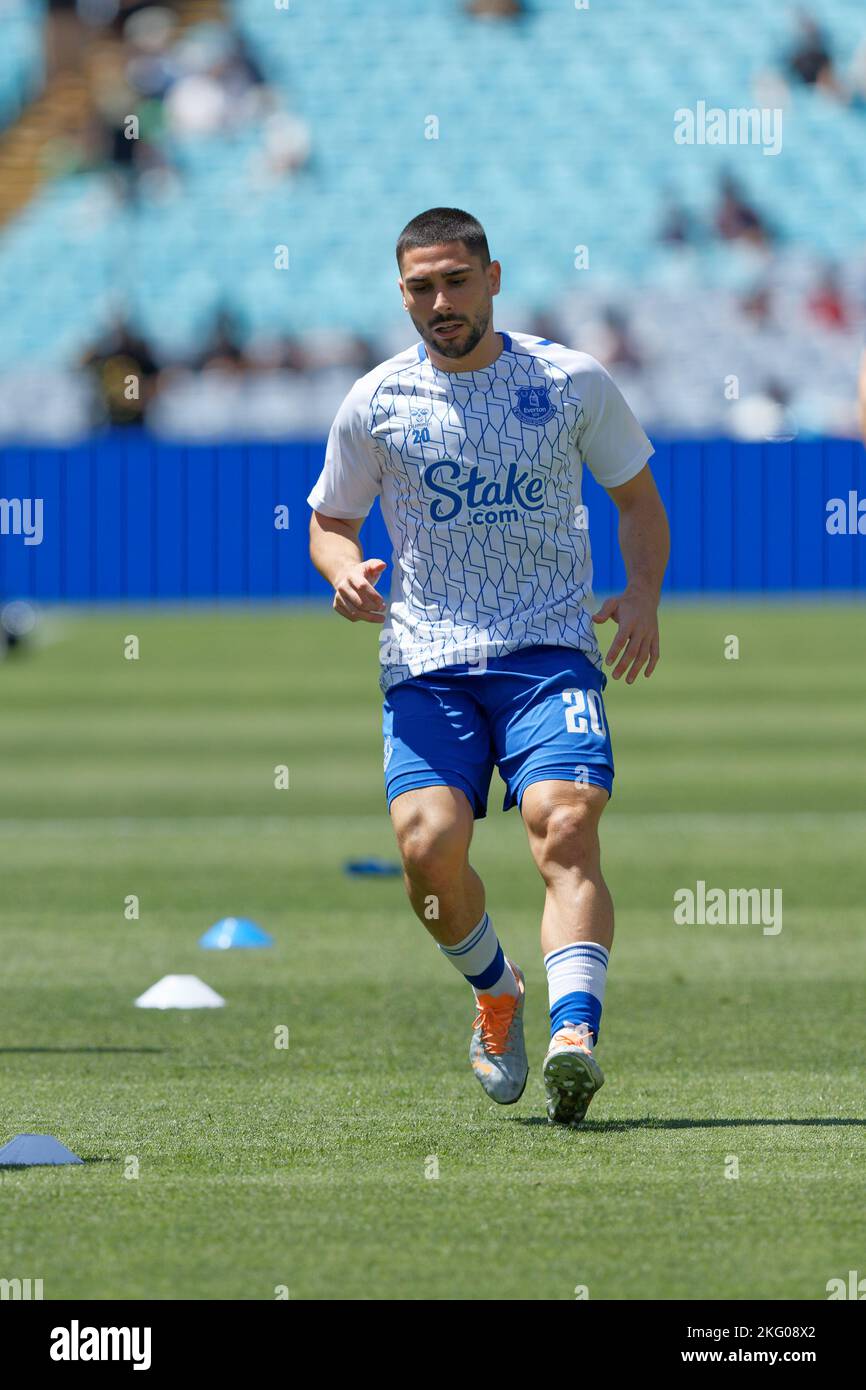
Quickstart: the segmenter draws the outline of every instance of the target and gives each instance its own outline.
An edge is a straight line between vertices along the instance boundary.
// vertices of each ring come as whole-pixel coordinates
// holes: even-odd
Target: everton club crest
[[[516,388],[516,402],[513,407],[513,412],[520,421],[526,424],[536,426],[542,425],[553,417],[556,412],[549,399],[547,387],[530,387]]]

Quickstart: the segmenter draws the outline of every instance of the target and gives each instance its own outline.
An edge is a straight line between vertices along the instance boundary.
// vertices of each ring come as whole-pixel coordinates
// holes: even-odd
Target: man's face
[[[402,277],[399,283],[405,305],[419,334],[428,347],[443,357],[454,359],[466,357],[477,345],[489,327],[492,316],[492,296],[499,292],[500,264],[494,260],[485,268],[478,257],[469,253],[464,243],[457,241],[426,248],[409,249],[404,254],[401,267]]]

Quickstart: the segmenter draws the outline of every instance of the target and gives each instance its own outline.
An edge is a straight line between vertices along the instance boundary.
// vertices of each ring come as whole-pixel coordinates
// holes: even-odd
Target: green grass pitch
[[[825,1299],[828,1279],[866,1272],[864,1018],[863,702],[866,622],[854,605],[717,604],[665,608],[662,663],[651,682],[607,686],[618,778],[603,824],[603,858],[617,907],[617,926],[599,1054],[608,1079],[579,1131],[551,1131],[544,1122],[540,1063],[546,1043],[546,991],[537,935],[542,893],[517,810],[503,816],[498,775],[472,847],[496,930],[527,974],[530,1083],[516,1107],[488,1102],[467,1066],[472,997],[409,911],[400,879],[351,879],[341,867],[351,857],[396,857],[384,801],[375,629],[346,624],[325,608],[64,614],[43,651],[0,666],[0,898],[2,917],[0,1144],[21,1131],[51,1132],[87,1160],[84,1168],[0,1170],[0,1278],[42,1278],[47,1298],[272,1299],[285,1287],[291,1299],[573,1299],[579,1285],[594,1299]],[[701,879],[710,886],[782,888],[784,928],[674,925],[673,893]],[[225,1010],[164,1014],[134,1009],[132,999],[165,973],[196,973],[227,998]],[[233,914],[258,919],[277,939],[271,952],[204,953],[196,939],[216,918]],[[140,659],[124,660],[123,638],[140,637]],[[274,789],[276,765],[289,767],[289,790]],[[125,919],[124,899],[139,896],[140,919]],[[740,638],[739,660],[724,659],[729,634]]]

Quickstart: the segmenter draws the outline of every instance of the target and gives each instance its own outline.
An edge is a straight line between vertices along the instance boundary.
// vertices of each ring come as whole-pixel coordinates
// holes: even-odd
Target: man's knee
[[[452,814],[449,807],[416,805],[402,812],[395,824],[398,845],[405,873],[412,879],[429,882],[447,880],[448,876],[459,872],[466,859],[472,828],[464,816]]]
[[[543,874],[564,869],[588,869],[597,863],[599,856],[598,824],[603,809],[609,797],[603,789],[591,788],[588,793],[565,797],[554,794],[536,796],[530,808],[522,809],[538,866]]]

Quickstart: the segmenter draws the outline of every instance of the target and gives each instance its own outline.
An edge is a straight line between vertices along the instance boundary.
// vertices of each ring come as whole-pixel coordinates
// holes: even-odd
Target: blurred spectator
[[[473,17],[499,19],[509,19],[518,18],[524,15],[525,11],[523,0],[466,0],[464,7],[465,12]]]
[[[695,242],[697,230],[692,216],[682,203],[670,191],[665,194],[665,200],[662,211],[659,239],[663,244],[674,245],[685,245]]]
[[[336,329],[310,331],[303,340],[303,370],[311,373],[336,368],[350,368],[359,376],[370,370],[382,360],[379,346],[362,336]]]
[[[265,78],[260,66],[251,52],[245,39],[240,33],[232,33],[232,47],[222,67],[222,81],[227,90],[234,96],[243,95],[251,89],[265,85]]]
[[[590,320],[581,326],[579,348],[595,357],[609,370],[616,367],[639,372],[643,365],[643,358],[633,338],[625,312],[620,307],[608,306],[603,310],[600,318]]]
[[[565,334],[566,330],[557,314],[547,309],[539,309],[530,317],[528,329],[529,333],[549,342],[565,344],[566,340]]]
[[[298,171],[308,163],[311,152],[311,139],[309,127],[299,116],[280,108],[265,118],[263,126],[263,149],[256,154],[253,169],[254,176],[267,180],[278,179]]]
[[[91,373],[97,389],[97,408],[102,422],[118,425],[135,425],[141,423],[155,391],[158,365],[148,345],[132,331],[122,316],[118,316],[106,334],[80,361]]]
[[[239,327],[232,315],[226,308],[221,308],[216,315],[212,334],[194,365],[197,370],[218,369],[227,371],[244,369],[245,360]]]
[[[640,370],[643,365],[643,359],[632,336],[625,312],[618,308],[608,307],[604,315],[604,322],[608,335],[608,345],[605,353],[606,365]]]
[[[146,98],[162,100],[177,75],[177,69],[170,50],[176,31],[177,23],[175,14],[163,5],[151,5],[132,14],[123,26],[123,44],[127,55],[126,78],[131,88]]]
[[[827,266],[817,286],[808,299],[808,308],[813,319],[830,329],[845,329],[849,326],[850,320],[836,269],[832,266]]]
[[[303,340],[285,335],[271,334],[252,335],[245,347],[245,359],[251,372],[283,371],[296,375],[306,373],[310,366],[310,357]]]
[[[168,124],[175,134],[182,136],[206,136],[244,124],[258,115],[261,107],[261,74],[240,38],[222,24],[205,23],[186,31],[172,50],[172,59],[177,71],[176,79],[167,91],[165,101]]]
[[[347,345],[345,362],[358,372],[358,376],[363,375],[372,370],[382,359],[381,353],[376,343],[361,335],[353,335]]]
[[[171,0],[156,4],[135,0],[117,6],[116,0],[79,0],[86,14],[81,33],[103,30],[101,42],[91,44],[82,66],[90,85],[89,117],[81,132],[65,130],[56,137],[43,156],[43,167],[53,175],[105,168],[111,176],[115,192],[127,203],[182,182],[183,166],[166,134],[189,140],[217,136],[247,125],[258,125],[262,145],[253,162],[262,182],[271,182],[296,172],[309,162],[312,142],[309,127],[299,116],[285,109],[278,89],[267,85],[245,39],[222,22],[197,23],[181,31]],[[107,28],[114,37],[103,37]]]
[[[756,329],[768,328],[773,323],[773,307],[771,291],[766,284],[762,283],[754,287],[744,295],[741,301],[741,308],[744,315]]]
[[[783,384],[770,378],[758,391],[734,401],[730,408],[730,430],[733,437],[742,441],[781,440],[794,437],[797,431],[789,411],[790,394]]]
[[[180,77],[168,91],[165,103],[167,122],[173,134],[181,137],[214,135],[228,125],[231,109],[227,94],[212,73],[200,73],[190,72]]]
[[[111,71],[104,71],[95,97],[90,129],[83,161],[93,167],[109,166],[117,191],[121,197],[132,198],[135,194],[139,177],[152,169],[164,167],[166,162],[159,141],[162,131],[162,107],[159,101],[145,99],[130,86],[121,67]]]
[[[78,7],[88,22],[96,28],[107,25],[116,36],[123,35],[127,23],[131,17],[149,9],[156,8],[156,0],[78,0]],[[165,7],[177,13],[181,0],[159,0],[159,8]]]
[[[834,92],[839,92],[839,85],[834,69],[833,60],[826,37],[814,19],[804,11],[800,11],[797,17],[799,36],[787,57],[786,70],[791,77],[806,85],[817,85]]]
[[[719,181],[719,199],[714,218],[715,231],[722,240],[729,241],[741,240],[755,246],[765,247],[771,239],[769,230],[756,210],[749,204],[733,177],[726,173]]]

